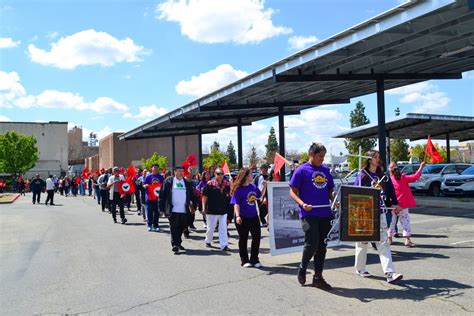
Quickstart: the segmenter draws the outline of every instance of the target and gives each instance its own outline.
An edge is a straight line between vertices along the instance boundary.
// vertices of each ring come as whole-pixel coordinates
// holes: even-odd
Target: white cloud
[[[123,115],[124,118],[133,118],[141,120],[146,122],[161,116],[167,113],[169,111],[163,107],[159,107],[154,104],[147,106],[140,106],[139,109],[139,113],[135,115],[134,115],[128,112]]]
[[[318,42],[318,40],[315,36],[311,35],[309,36],[293,36],[288,39],[288,42],[290,46],[290,49],[295,50],[301,50],[309,46]]]
[[[263,40],[284,34],[288,34],[292,32],[291,28],[274,25],[271,18],[275,11],[270,8],[264,8],[265,0],[259,0],[167,0],[157,6],[156,11],[159,19],[179,23],[181,28],[181,33],[194,41],[202,43],[235,43],[239,44],[258,43]]]
[[[103,32],[98,32],[92,29],[79,32],[67,37],[63,37],[56,42],[51,44],[52,48],[49,52],[38,48],[33,44],[28,45],[28,51],[32,61],[44,65],[52,66],[63,69],[73,69],[79,66],[91,65],[112,66],[117,63],[126,62],[130,63],[141,61],[140,56],[150,53],[141,46],[136,45],[132,39],[128,38],[119,40],[107,33]]]
[[[58,37],[59,33],[55,31],[56,32],[49,32],[46,36],[47,38],[52,40]]]
[[[0,122],[10,122],[12,121],[9,117],[1,115],[0,116]]]
[[[426,81],[411,85],[393,89],[387,91],[387,94],[396,95],[401,95],[400,102],[404,104],[413,104],[412,112],[419,113],[444,113],[448,110],[448,106],[451,100],[445,92],[437,91],[439,90],[438,86],[432,83]]]
[[[186,81],[184,80],[179,82],[176,86],[176,90],[178,94],[185,94],[199,97],[223,87],[231,83],[248,75],[248,73],[244,71],[235,69],[229,64],[222,64],[214,69],[196,76],[192,76],[190,80]]]
[[[17,72],[8,72],[0,71],[0,108],[5,107],[11,107],[13,100],[25,96],[26,91],[20,82],[20,78]]]
[[[48,89],[35,96],[26,94],[25,88],[21,85],[19,75],[15,72],[9,73],[0,71],[0,108],[5,107],[10,108],[14,106],[24,109],[35,107],[51,109],[55,108],[77,110],[82,111],[87,110],[99,113],[124,113],[129,110],[128,106],[118,102],[109,97],[98,97],[95,101],[89,102],[85,101],[83,97],[76,93],[53,90]]]
[[[11,38],[0,37],[0,49],[3,48],[13,48],[18,46],[21,44],[21,40],[15,41]]]

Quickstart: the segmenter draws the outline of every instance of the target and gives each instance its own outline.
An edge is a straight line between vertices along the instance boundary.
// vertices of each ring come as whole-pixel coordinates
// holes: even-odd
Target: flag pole
[[[426,158],[427,154],[426,149],[427,151],[427,145],[425,148],[424,158],[423,162],[426,163]],[[428,135],[428,139],[430,139],[430,135]]]

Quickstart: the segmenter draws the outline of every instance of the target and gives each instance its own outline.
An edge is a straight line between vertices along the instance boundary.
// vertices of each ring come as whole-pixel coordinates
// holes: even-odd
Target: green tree
[[[229,160],[229,165],[233,166],[232,167],[236,165],[237,161],[236,152],[232,142],[231,140],[228,145],[226,155],[228,156]]]
[[[152,156],[148,159],[146,161],[143,157],[142,159],[142,163],[144,168],[148,169],[146,170],[151,170],[151,168],[153,164],[157,164],[161,170],[167,167],[168,166],[167,157],[158,155],[157,151],[156,153],[155,151]]]
[[[346,139],[345,141],[345,145],[350,155],[351,154],[359,154],[359,146],[361,146],[363,155],[367,153],[371,149],[375,146],[376,142],[376,138],[368,138],[364,139],[356,139],[358,140]],[[365,114],[365,108],[364,104],[359,100],[356,104],[355,109],[351,111],[350,116],[350,122],[351,128],[353,128],[368,124],[371,122]],[[358,164],[359,158],[349,156],[348,160],[351,169],[358,168]]]
[[[220,167],[225,161],[229,161],[229,159],[225,154],[221,152],[217,149],[215,149],[211,151],[211,152],[204,160],[203,158],[203,163],[204,167]]]
[[[15,177],[23,174],[35,166],[39,158],[39,151],[37,147],[37,142],[34,136],[30,136],[16,133],[15,131],[10,131],[0,135],[0,172],[11,174],[15,176]]]
[[[409,160],[409,146],[405,139],[391,139],[390,142],[390,149],[391,161],[395,162],[400,161],[405,161]],[[400,110],[398,106],[395,110],[395,116],[399,116],[400,114]]]
[[[266,149],[266,161],[269,163],[273,163],[275,154],[279,149],[279,147],[274,128],[272,126],[269,132],[269,135],[267,144],[265,145]]]
[[[216,139],[211,146],[211,153],[213,150],[217,150],[219,151],[220,149],[220,145],[218,141],[217,143]]]
[[[305,152],[301,154],[299,161],[300,164],[308,161],[309,159],[309,154],[306,152]]]
[[[252,165],[257,166],[259,159],[256,148],[257,147],[253,146],[248,154],[249,165],[252,166]]]

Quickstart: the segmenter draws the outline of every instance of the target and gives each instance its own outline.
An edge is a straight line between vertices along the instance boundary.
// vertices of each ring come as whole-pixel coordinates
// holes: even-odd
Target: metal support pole
[[[386,133],[386,138],[387,148],[386,146],[387,150],[387,170],[391,161],[391,157],[390,142],[390,134],[387,130]]]
[[[202,145],[202,132],[200,128],[198,131],[198,149],[199,169],[199,173],[202,174],[203,170],[203,162]]]
[[[446,135],[446,141],[447,157],[447,163],[451,163],[450,146],[450,135],[448,132]]]
[[[242,119],[239,117],[237,120],[237,137],[238,155],[238,167],[239,169],[243,168],[243,157],[242,138]]]
[[[380,160],[383,166],[386,171],[388,166],[387,156],[386,151],[387,153],[386,131],[385,124],[385,110],[384,87],[384,79],[376,79],[377,98],[377,102],[378,124],[378,142],[379,148]]]
[[[279,153],[284,157],[286,157],[285,150],[285,137],[284,116],[284,108],[283,106],[279,106]],[[284,164],[280,171],[281,181],[282,182],[286,181],[285,176],[285,166]]]
[[[172,144],[172,168],[173,170],[176,165],[176,151],[175,136],[171,136]]]

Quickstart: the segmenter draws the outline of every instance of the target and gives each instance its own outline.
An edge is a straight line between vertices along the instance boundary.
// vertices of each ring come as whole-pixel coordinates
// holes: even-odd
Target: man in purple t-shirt
[[[153,198],[149,195],[147,195],[147,227],[148,231],[153,231],[160,232],[159,223],[159,215],[158,200]],[[143,188],[147,189],[149,185],[154,184],[163,184],[164,179],[162,175],[158,173],[158,165],[153,163],[152,168],[152,173],[148,174],[145,178]]]
[[[331,290],[332,288],[324,279],[322,275],[326,253],[326,245],[325,240],[331,228],[332,213],[330,207],[334,185],[333,178],[330,173],[330,169],[322,164],[326,153],[326,149],[321,143],[313,143],[309,150],[309,161],[303,164],[296,169],[289,183],[290,187],[290,195],[300,208],[299,213],[305,235],[305,243],[303,251],[302,258],[298,273],[298,280],[301,285],[304,285],[306,281],[306,269],[312,257],[314,256],[314,263],[315,273],[312,284],[316,287],[325,290]]]

